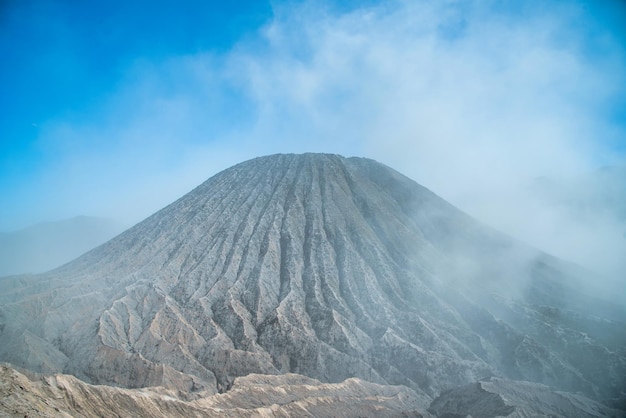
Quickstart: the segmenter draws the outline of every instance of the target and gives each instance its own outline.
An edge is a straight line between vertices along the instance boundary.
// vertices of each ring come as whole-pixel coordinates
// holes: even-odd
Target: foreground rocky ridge
[[[623,396],[626,367],[624,312],[620,308],[587,296],[576,287],[589,273],[530,248],[480,224],[414,182],[375,161],[309,154],[265,157],[246,162],[218,174],[176,202],[102,246],[60,269],[39,276],[0,278],[0,359],[40,373],[70,373],[87,382],[133,388],[161,386],[189,397],[227,391],[239,375],[299,373],[324,382],[340,382],[353,377],[375,383],[410,386],[425,407],[443,391],[493,376],[544,383],[566,391],[580,392],[599,400]]]
[[[544,385],[493,378],[488,381],[475,383],[446,392],[432,402],[427,411],[422,408],[422,400],[414,391],[402,386],[382,386],[353,378],[337,384],[324,384],[316,380],[299,375],[253,375],[237,378],[229,391],[223,394],[198,396],[193,400],[179,398],[175,392],[161,387],[133,389],[89,385],[72,376],[64,375],[45,375],[28,377],[7,366],[0,366],[0,416],[31,417],[111,417],[126,416],[159,417],[337,417],[466,417],[481,418],[504,417],[514,418],[531,417],[571,418],[624,417],[624,412],[609,408],[583,396],[554,391]]]
[[[139,389],[126,389],[114,387],[89,385],[72,376],[58,374],[30,378],[9,367],[0,365],[0,416],[31,417],[117,417],[121,416],[154,417],[319,417],[323,416],[346,417],[376,416],[381,417],[423,417],[431,414],[422,415],[418,410],[418,399],[415,393],[408,388],[376,385],[353,378],[338,384],[323,384],[316,380],[293,374],[274,376],[252,375],[236,379],[232,388],[226,394],[210,395],[193,400],[179,399],[175,392],[159,387]]]

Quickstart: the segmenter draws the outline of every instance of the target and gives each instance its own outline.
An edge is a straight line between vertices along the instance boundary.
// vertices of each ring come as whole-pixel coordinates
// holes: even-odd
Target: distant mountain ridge
[[[325,382],[339,382],[352,377],[384,385],[405,385],[413,390],[424,408],[444,391],[493,376],[543,383],[564,391],[581,392],[599,401],[624,396],[626,361],[623,309],[588,297],[577,287],[590,273],[524,245],[481,224],[415,182],[376,161],[322,154],[268,156],[248,161],[221,172],[180,199],[110,241],[57,270],[38,276],[0,279],[0,359],[41,373],[71,373],[88,382],[134,388],[154,385],[191,393],[226,392],[238,376],[296,373]]]
[[[40,223],[23,229],[7,232],[0,232],[0,276],[39,273],[58,267],[70,261],[112,238],[124,230],[123,225],[110,219],[87,216],[79,216],[73,218],[60,221]]]

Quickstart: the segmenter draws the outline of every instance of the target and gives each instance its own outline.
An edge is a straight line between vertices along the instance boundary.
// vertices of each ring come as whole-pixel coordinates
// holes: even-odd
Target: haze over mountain
[[[552,210],[543,211],[548,215],[542,220],[538,220],[538,224],[545,225],[546,235],[545,242],[563,257],[571,259],[605,275],[609,283],[613,282],[613,291],[622,293],[626,285],[624,281],[624,273],[626,266],[626,227],[626,165],[613,165],[582,175],[557,178],[543,177],[535,180],[531,186],[528,195]]]
[[[110,219],[87,216],[79,216],[69,219],[60,221],[40,223],[20,230],[8,232],[0,232],[0,276],[13,274],[40,273],[58,267],[107,241],[124,230],[123,225]]]
[[[133,388],[161,386],[189,399],[229,390],[238,376],[295,373],[324,382],[340,382],[352,377],[382,385],[403,385],[411,389],[412,404],[425,410],[442,392],[494,376],[541,383],[562,391],[579,392],[602,403],[624,397],[626,369],[625,311],[619,305],[585,294],[584,282],[595,279],[592,273],[527,246],[476,221],[410,179],[375,161],[321,154],[262,156],[219,173],[174,203],[101,246],[56,270],[37,276],[0,278],[0,359],[39,373],[69,373],[87,382]]]

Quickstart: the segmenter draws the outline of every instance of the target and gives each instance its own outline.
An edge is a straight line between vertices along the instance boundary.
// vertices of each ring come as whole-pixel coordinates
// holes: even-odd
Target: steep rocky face
[[[620,307],[598,302],[576,290],[578,281],[589,279],[586,272],[527,247],[480,224],[409,179],[374,161],[327,155],[275,155],[248,161],[218,174],[176,202],[106,244],[63,267],[43,275],[0,279],[0,359],[37,371],[70,373],[90,382],[130,387],[162,386],[184,392],[225,391],[237,377],[252,373],[269,374],[297,373],[326,382],[339,382],[354,376],[375,383],[409,386],[427,404],[442,391],[493,375],[545,383],[563,390],[581,391],[597,399],[618,397],[623,393],[626,370],[624,314]]]

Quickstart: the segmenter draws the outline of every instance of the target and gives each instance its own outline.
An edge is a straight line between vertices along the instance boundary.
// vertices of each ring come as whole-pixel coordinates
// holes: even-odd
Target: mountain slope
[[[375,161],[327,155],[272,155],[248,161],[218,174],[182,198],[106,244],[55,271],[32,277],[0,279],[0,359],[40,372],[66,372],[91,382],[130,387],[163,386],[189,392],[227,390],[236,377],[254,373],[267,374],[298,373],[329,383],[355,377],[377,383],[407,385],[425,399],[436,397],[441,391],[494,375],[549,384],[562,390],[579,391],[597,399],[621,396],[626,372],[624,313],[620,308],[593,300],[576,289],[589,273],[534,250],[480,224],[409,179]]]

